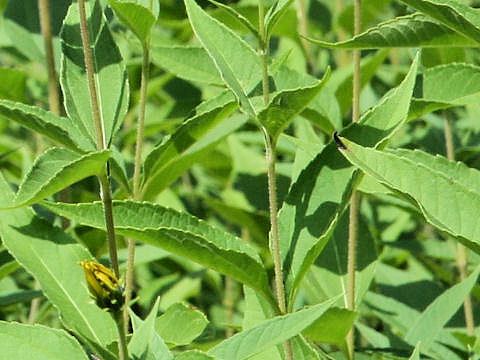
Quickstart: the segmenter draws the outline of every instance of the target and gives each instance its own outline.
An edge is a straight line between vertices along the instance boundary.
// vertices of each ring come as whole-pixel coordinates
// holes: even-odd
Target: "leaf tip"
[[[344,151],[342,150],[347,150],[347,148],[344,143],[343,143],[338,135],[338,133],[336,130],[333,135],[333,137],[338,149]]]

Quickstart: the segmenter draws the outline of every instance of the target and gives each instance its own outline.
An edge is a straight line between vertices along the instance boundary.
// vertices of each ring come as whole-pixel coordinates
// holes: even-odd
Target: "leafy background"
[[[108,150],[97,151],[80,43],[75,3],[52,1],[52,26],[57,69],[62,87],[65,112],[58,116],[48,112],[46,63],[36,1],[1,1],[0,40],[0,163],[3,176],[0,182],[0,329],[5,357],[29,358],[34,350],[39,359],[85,358],[93,353],[104,359],[116,358],[114,321],[90,301],[78,261],[93,258],[108,263],[103,217],[96,178],[108,162],[111,170],[121,270],[125,270],[126,238],[136,238],[135,301],[131,307],[133,334],[128,344],[132,358],[167,359],[282,359],[281,342],[291,338],[296,359],[346,359],[344,337],[353,323],[357,334],[356,355],[357,359],[474,359],[480,357],[479,334],[466,329],[463,301],[471,293],[474,321],[478,323],[480,233],[478,225],[480,172],[479,142],[480,16],[476,1],[434,0],[363,0],[362,5],[362,33],[353,37],[353,5],[350,1],[306,0],[308,41],[299,35],[298,1],[267,1],[267,33],[271,35],[269,61],[271,101],[266,107],[261,98],[261,59],[258,53],[258,2],[243,0],[223,3],[163,0],[150,11],[145,2],[91,1],[92,28]],[[269,248],[268,188],[261,126],[276,143],[280,242],[289,314],[281,318],[271,288],[273,266]],[[349,196],[356,187],[362,194],[359,230],[356,312],[345,310],[345,297]],[[131,202],[142,52],[148,46],[151,58],[145,125],[141,199],[148,202]],[[352,87],[351,49],[362,49],[361,78],[361,121],[351,125]],[[461,282],[455,256],[459,242],[468,248],[467,277]],[[445,133],[452,126],[455,161],[448,160]],[[59,191],[67,187],[71,204],[59,203]],[[72,222],[62,231],[60,214]],[[337,130],[339,144],[331,139]]]

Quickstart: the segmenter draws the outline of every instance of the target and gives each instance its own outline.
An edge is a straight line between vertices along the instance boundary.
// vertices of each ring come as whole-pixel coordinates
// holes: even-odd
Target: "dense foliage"
[[[362,0],[361,8],[362,31],[354,30],[356,0],[247,0],[219,2],[211,0],[84,0],[70,1],[0,0],[0,345],[0,359],[171,359],[186,360],[429,359],[448,360],[480,358],[479,316],[480,230],[477,217],[480,212],[480,122],[480,11],[475,0]],[[352,64],[352,53],[362,51],[358,69]],[[360,107],[360,119],[354,119],[357,99]],[[355,272],[348,271],[351,259],[356,259]]]

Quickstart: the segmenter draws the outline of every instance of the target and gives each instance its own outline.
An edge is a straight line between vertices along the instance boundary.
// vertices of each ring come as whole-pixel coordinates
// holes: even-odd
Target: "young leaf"
[[[32,167],[23,180],[16,195],[14,202],[11,206],[16,207],[29,205],[33,204],[87,177],[100,174],[104,171],[106,163],[112,154],[109,150],[81,155],[66,149],[55,148],[51,148],[36,159]]]
[[[261,65],[260,58],[252,48],[236,34],[224,25],[210,16],[199,7],[194,0],[185,0],[188,15],[193,28],[196,35],[214,62],[225,83],[233,92],[237,98],[245,112],[252,117],[256,117],[256,112],[252,103],[248,95],[255,87],[261,79]]]
[[[76,152],[83,153],[96,150],[95,142],[89,137],[83,134],[71,119],[57,116],[36,106],[31,106],[20,103],[0,99],[0,117],[16,122],[38,133],[43,135],[64,146]]]
[[[190,81],[198,82],[217,85],[223,85],[224,83],[214,63],[204,48],[192,46],[164,46],[156,45],[151,47],[151,54],[152,62],[156,65],[175,75],[180,78]]]
[[[477,46],[475,41],[452,30],[448,27],[430,19],[419,13],[409,15],[400,17],[382,23],[348,40],[335,43],[331,43],[310,38],[306,39],[323,47],[341,49],[371,49],[401,47],[445,47],[452,46],[459,47],[463,46],[466,47]]]
[[[283,90],[274,95],[270,103],[263,109],[259,112],[258,117],[260,123],[264,126],[268,133],[275,143],[281,133],[288,125],[293,118],[305,109],[310,102],[318,95],[328,79],[330,72],[328,69],[321,81],[311,86],[288,90]]]
[[[76,339],[63,330],[54,329],[40,325],[29,325],[12,322],[8,322],[0,321],[0,342],[2,345],[2,358],[21,360],[32,359],[32,355],[37,360],[49,360],[53,359],[60,360],[88,360],[88,357]]]
[[[249,30],[256,38],[260,40],[260,36],[255,26],[253,26],[251,22],[244,16],[237,11],[232,7],[221,3],[214,0],[207,0],[210,2],[220,8],[224,10]]]
[[[182,303],[178,303],[169,307],[165,313],[156,319],[155,324],[155,328],[157,332],[165,342],[172,344],[176,346],[187,345],[200,335],[208,324],[208,320],[203,313],[197,310],[193,309]]]
[[[416,9],[433,18],[454,30],[470,38],[480,44],[480,14],[474,8],[455,0],[400,0],[404,3]]]
[[[334,143],[330,143],[323,150],[307,167],[292,186],[279,214],[280,249],[282,256],[289,304],[291,305],[301,279],[322,250],[326,242],[331,235],[340,215],[347,203],[354,184],[356,173],[355,169],[342,159]],[[373,146],[379,146],[391,136],[406,120],[410,100],[414,85],[418,60],[418,55],[409,72],[402,83],[385,97],[376,107],[364,114],[359,124],[353,124],[341,132]]]
[[[179,212],[146,202],[140,203],[129,201],[114,201],[114,222],[118,233],[162,248],[230,276],[253,288],[261,294],[275,306],[276,303],[270,290],[266,272],[255,250],[239,238],[211,226],[205,222],[185,213]],[[43,202],[42,205],[61,215],[86,225],[98,228],[104,229],[103,209],[101,203],[69,204]]]
[[[134,328],[134,331],[132,337],[129,342],[128,347],[129,357],[130,355],[133,359],[154,360],[169,360],[173,359],[173,356],[164,342],[155,330],[155,320],[158,312],[159,300],[158,297],[155,303],[145,321],[137,320],[137,324]]]
[[[283,15],[288,9],[293,2],[293,0],[277,0],[273,6],[271,7],[266,15],[265,20],[266,38],[269,39],[272,33],[275,26]]]
[[[27,208],[1,210],[0,223],[0,233],[4,245],[19,263],[31,274],[37,279],[44,293],[60,312],[63,324],[82,338],[93,345],[106,346],[117,338],[116,328],[110,315],[98,308],[91,300],[85,282],[85,278],[81,267],[77,265],[78,261],[90,259],[91,255],[73,239],[64,233],[61,229],[54,227],[46,221],[35,215],[31,209]],[[5,203],[13,202],[13,194],[9,186],[2,176],[0,176],[0,202]]]
[[[431,303],[414,324],[412,324],[408,332],[405,336],[405,340],[410,343],[414,343],[421,342],[421,348],[428,350],[437,337],[440,332],[451,317],[455,314],[471,291],[477,280],[480,271],[480,267],[476,267],[478,268],[464,280],[460,283],[448,289]]]
[[[151,30],[157,19],[158,13],[156,17],[150,9],[140,4],[133,2],[127,2],[116,0],[108,0],[109,5],[115,12],[115,13],[119,18],[139,39],[143,46],[146,46],[148,37],[149,37]]]
[[[246,359],[288,339],[298,334],[326,312],[325,311],[338,299],[333,298],[325,302],[293,313],[267,320],[256,326],[238,333],[232,337],[225,340],[208,351],[208,353],[222,359],[237,360],[241,360]]]
[[[127,110],[129,91],[126,71],[119,51],[110,32],[99,1],[97,0],[86,3],[87,15],[95,67],[95,76],[98,93],[101,116],[103,127],[103,134],[107,147],[111,143],[113,135],[120,127]],[[77,124],[84,136],[89,138],[95,143],[96,135],[90,101],[90,96],[85,69],[80,30],[78,7],[78,3],[73,3],[70,7],[61,32],[62,44],[62,63],[61,82],[64,95],[67,114]]]
[[[422,154],[421,159],[431,159],[431,164],[413,160],[415,156],[403,156],[407,153],[404,149],[400,152],[390,151],[380,151],[358,145],[345,139],[340,139],[347,149],[341,152],[350,162],[373,177],[378,181],[398,193],[406,195],[415,202],[429,223],[453,236],[476,252],[480,254],[480,230],[477,226],[477,214],[479,210],[480,192],[468,185],[458,178],[462,166],[454,162],[450,162],[447,170],[435,167],[437,162],[432,155]]]

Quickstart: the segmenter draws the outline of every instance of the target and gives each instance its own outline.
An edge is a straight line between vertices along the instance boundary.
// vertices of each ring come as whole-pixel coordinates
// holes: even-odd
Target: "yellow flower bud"
[[[116,311],[120,310],[124,302],[123,291],[119,281],[116,277],[112,270],[94,261],[79,261],[78,264],[81,265],[84,271],[87,284],[90,292],[96,303],[99,307],[108,311]]]

